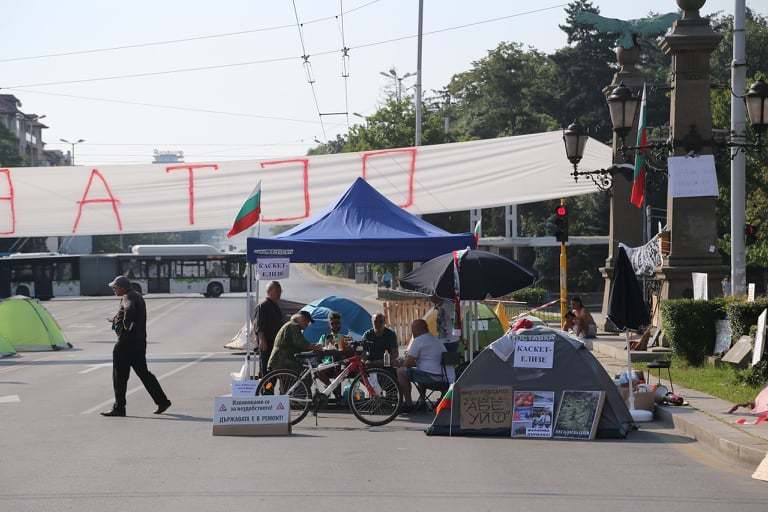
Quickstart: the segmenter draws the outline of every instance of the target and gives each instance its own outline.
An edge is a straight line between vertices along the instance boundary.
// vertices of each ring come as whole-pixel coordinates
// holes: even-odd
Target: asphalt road
[[[229,391],[229,373],[238,369],[242,360],[221,348],[242,323],[241,299],[159,298],[149,300],[150,365],[174,404],[162,417],[150,414],[155,407],[134,375],[129,382],[128,418],[102,418],[97,413],[111,406],[110,355],[114,339],[105,318],[116,308],[116,299],[46,302],[76,348],[54,353],[27,353],[20,357],[0,360],[0,511],[81,511],[346,510],[518,510],[575,511],[616,510],[715,511],[766,511],[768,484],[750,479],[748,473],[708,456],[696,443],[654,424],[623,441],[576,442],[495,438],[434,438],[423,435],[428,416],[403,417],[385,427],[367,428],[345,412],[321,412],[317,428],[310,416],[285,438],[212,437],[212,397]],[[292,281],[285,297],[292,300],[319,291]]]

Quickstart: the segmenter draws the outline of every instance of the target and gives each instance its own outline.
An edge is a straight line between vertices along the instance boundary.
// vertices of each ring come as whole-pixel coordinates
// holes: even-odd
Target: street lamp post
[[[71,165],[75,166],[75,145],[85,142],[85,140],[84,139],[80,139],[74,142],[69,141],[65,139],[61,138],[60,141],[71,146]]]
[[[399,103],[402,99],[402,83],[404,79],[417,75],[414,73],[407,73],[403,75],[398,75],[396,68],[392,68],[386,72],[383,71],[379,74],[394,81],[396,89],[396,97]]]

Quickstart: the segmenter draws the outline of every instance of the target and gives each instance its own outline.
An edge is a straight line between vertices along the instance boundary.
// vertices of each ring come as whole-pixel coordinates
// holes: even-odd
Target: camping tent
[[[64,348],[71,348],[71,344],[66,341],[57,322],[43,306],[35,300],[25,297],[17,296],[6,300],[0,303],[0,336],[4,336],[17,351],[29,351],[56,350]]]
[[[505,329],[501,324],[497,316],[491,308],[483,303],[478,303],[478,314],[477,329],[479,337],[479,346],[481,350],[492,342],[504,335]],[[435,308],[428,311],[424,318],[427,322],[429,330],[433,335],[437,335],[437,316]]]
[[[12,355],[16,354],[16,351],[9,341],[2,335],[0,335],[0,358],[3,357]]]
[[[512,402],[508,407],[509,427],[478,430],[461,428],[461,410],[462,390],[484,388],[507,389],[513,391],[553,391],[555,395],[555,408],[556,412],[563,390],[604,391],[605,401],[597,431],[597,437],[625,437],[632,424],[632,419],[612,380],[597,360],[580,341],[561,331],[542,327],[518,331],[513,335],[503,337],[481,352],[465,370],[454,384],[450,407],[440,411],[427,431],[428,435],[511,435]],[[514,351],[518,342],[527,339],[554,341],[552,369],[515,367]]]
[[[319,342],[321,336],[329,331],[328,316],[333,311],[340,313],[342,318],[341,334],[349,334],[356,340],[361,339],[364,332],[372,328],[371,314],[358,304],[348,299],[335,296],[328,296],[313,301],[302,308],[302,310],[309,312],[314,322],[304,330],[304,335],[307,340],[314,343]]]
[[[471,233],[453,234],[436,227],[408,212],[390,201],[360,177],[350,187],[331,208],[320,215],[272,238],[248,238],[248,261],[254,264],[259,257],[278,256],[289,257],[292,262],[354,262],[358,263],[369,262],[425,261],[444,253],[475,246],[475,240]]]

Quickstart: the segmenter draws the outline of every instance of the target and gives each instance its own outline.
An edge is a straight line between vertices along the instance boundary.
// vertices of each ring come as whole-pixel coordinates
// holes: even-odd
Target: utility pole
[[[419,0],[418,25],[417,60],[417,65],[415,91],[415,119],[415,146],[420,146],[422,137],[422,49],[423,27],[423,0]]]
[[[741,295],[746,293],[745,234],[746,217],[745,212],[745,154],[736,147],[731,149],[731,290],[731,295]],[[731,68],[731,87],[736,94],[742,94],[745,89],[746,77],[745,42],[745,0],[734,0],[733,57]],[[731,95],[731,129],[734,143],[745,143],[745,107],[742,99]]]

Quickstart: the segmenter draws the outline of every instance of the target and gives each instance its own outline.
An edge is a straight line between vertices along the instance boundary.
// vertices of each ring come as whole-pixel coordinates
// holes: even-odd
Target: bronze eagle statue
[[[574,17],[576,22],[595,27],[598,31],[611,34],[617,34],[618,38],[616,44],[626,49],[632,48],[636,43],[636,36],[647,37],[662,35],[677,20],[681,18],[681,13],[671,13],[645,18],[629,20],[623,20],[604,17],[589,11],[578,11]]]

